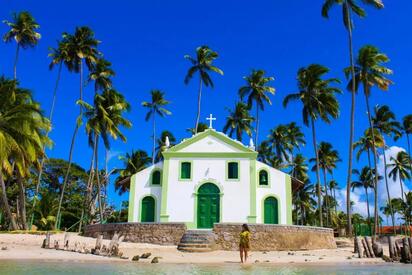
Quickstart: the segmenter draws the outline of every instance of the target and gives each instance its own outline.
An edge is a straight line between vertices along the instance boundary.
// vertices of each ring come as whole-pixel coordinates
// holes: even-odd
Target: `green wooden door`
[[[219,222],[220,206],[220,199],[219,190],[217,186],[211,183],[206,183],[200,187],[198,193],[197,220],[197,224],[198,228],[212,228],[214,223]]]
[[[155,201],[153,197],[149,196],[143,198],[142,202],[141,217],[141,222],[154,222],[155,220]]]
[[[274,197],[269,197],[265,199],[264,204],[264,223],[267,224],[278,224],[278,202],[276,198]]]

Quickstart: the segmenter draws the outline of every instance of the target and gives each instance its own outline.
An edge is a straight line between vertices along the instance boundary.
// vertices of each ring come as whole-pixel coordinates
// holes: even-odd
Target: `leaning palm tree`
[[[3,23],[7,24],[10,28],[8,32],[4,35],[3,40],[6,42],[10,42],[14,39],[17,43],[15,59],[14,64],[14,79],[17,79],[17,65],[19,53],[20,48],[26,49],[35,47],[41,37],[40,33],[36,32],[36,30],[41,27],[35,20],[33,16],[27,11],[22,12],[13,14],[13,20],[11,21],[4,20]]]
[[[371,167],[365,166],[359,171],[355,169],[354,168],[353,174],[357,176],[358,180],[353,181],[351,185],[352,185],[352,190],[360,188],[363,188],[365,192],[367,207],[368,223],[370,227],[371,221],[369,199],[368,189],[373,189],[375,185],[375,174]]]
[[[372,148],[375,173],[377,173],[377,159],[374,130],[373,132],[372,116],[370,108],[369,99],[371,95],[372,89],[375,86],[384,91],[387,91],[392,82],[385,76],[394,73],[383,64],[389,62],[389,58],[385,54],[380,52],[378,48],[368,45],[361,48],[356,59],[354,78],[350,79],[348,86],[350,88],[355,78],[356,90],[358,90],[359,84],[362,84],[366,103],[369,126],[371,130],[372,140]],[[378,207],[375,205],[374,217],[376,230],[378,227]],[[348,78],[350,74],[351,68],[347,68],[345,72]],[[378,193],[378,188],[375,188],[374,192]],[[378,181],[376,181],[374,186],[378,186]]]
[[[124,168],[117,171],[119,175],[115,181],[115,189],[120,195],[124,193],[129,191],[130,187],[130,181],[132,176],[138,172],[148,167],[151,162],[151,159],[145,151],[141,150],[133,151],[129,154],[127,152],[125,156],[119,157],[124,163]]]
[[[385,105],[381,106],[375,106],[375,115],[372,119],[373,124],[374,128],[379,130],[381,136],[385,135],[389,137],[393,136],[396,138],[401,135],[401,127],[400,123],[396,119],[395,114],[390,110],[388,106]],[[388,183],[387,167],[386,152],[386,143],[384,138],[383,141],[383,149],[384,171],[384,176],[387,194],[388,200],[388,205],[390,210],[392,209],[390,191]],[[395,225],[395,220],[394,213],[393,210],[391,215],[393,228]]]
[[[171,112],[164,107],[165,106],[169,104],[170,102],[164,98],[164,92],[163,92],[159,90],[152,90],[151,93],[151,101],[149,102],[146,101],[142,102],[142,106],[149,109],[148,113],[146,115],[145,120],[148,121],[151,117],[152,119],[153,131],[152,140],[153,138],[152,157],[152,164],[156,163],[155,162],[156,140],[156,121],[155,119],[156,115],[163,117],[167,115],[171,115]]]
[[[231,137],[235,134],[238,141],[242,142],[242,136],[244,132],[250,137],[252,133],[252,128],[251,123],[255,120],[251,115],[250,117],[249,109],[246,104],[242,102],[238,102],[235,107],[233,111],[228,108],[229,115],[226,119],[226,123],[223,128],[223,132],[225,133],[229,132],[229,136]]]
[[[352,12],[363,19],[366,15],[364,9],[360,7],[357,0],[324,0],[321,13],[324,18],[329,18],[329,12],[332,7],[336,5],[341,5],[343,13],[343,23],[348,33],[349,51],[350,72],[352,79],[355,79],[355,70],[353,48],[353,39],[352,35],[353,29]],[[351,86],[351,114],[350,125],[349,148],[349,157],[348,161],[349,163],[347,173],[347,185],[346,183],[347,191],[347,220],[348,234],[352,236],[352,230],[350,210],[350,194],[352,171],[354,134],[355,116],[356,86],[357,87],[356,81],[352,81]],[[373,6],[378,9],[380,9],[384,7],[382,0],[363,0],[362,2],[367,5]]]
[[[289,129],[286,125],[280,124],[282,125],[279,125],[273,129],[271,129],[267,138],[272,147],[272,149],[279,160],[283,163],[288,163],[289,161],[289,155],[293,148],[289,138]]]
[[[25,208],[25,187],[22,179],[29,175],[31,166],[37,164],[37,160],[42,157],[44,144],[50,144],[49,139],[43,134],[49,129],[50,125],[47,119],[43,117],[39,104],[33,101],[31,91],[18,87],[18,81],[0,77],[0,176],[1,198],[3,211],[12,230],[18,230],[15,217],[12,215],[6,192],[5,179],[13,177],[17,174],[17,181],[19,185],[19,194],[21,203],[20,207],[21,221],[23,228],[27,230]]]
[[[195,127],[194,127],[196,135],[198,127],[200,118],[201,108],[202,88],[203,84],[204,86],[213,88],[214,84],[209,74],[209,73],[214,72],[218,74],[223,75],[223,71],[217,67],[213,65],[213,61],[218,58],[218,53],[214,51],[207,46],[201,46],[196,49],[196,57],[192,57],[188,55],[185,55],[184,58],[190,61],[192,66],[189,69],[184,80],[184,84],[188,84],[195,74],[198,73],[199,75],[199,81],[197,109],[197,113]]]
[[[412,115],[405,115],[407,116],[403,117],[403,121],[402,125],[403,131],[406,136],[407,140],[408,152],[409,155],[411,155],[411,147],[410,142],[409,135],[412,134]],[[410,165],[411,177],[412,175],[412,162]]]
[[[84,62],[89,70],[91,70],[96,62],[98,57],[100,54],[97,49],[97,47],[100,42],[95,39],[94,32],[89,28],[84,26],[82,27],[77,27],[75,31],[74,35],[67,33],[63,33],[63,43],[67,44],[68,60],[65,64],[69,71],[72,72],[79,73],[79,101],[83,101],[83,89],[84,83],[83,78]],[[75,128],[73,132],[69,151],[68,166],[63,182],[62,190],[60,195],[58,211],[57,212],[55,227],[59,230],[59,225],[61,218],[61,206],[66,186],[69,178],[75,142],[79,128],[82,122],[83,112],[83,107],[79,104],[79,115],[76,120]]]
[[[322,79],[323,76],[329,72],[329,69],[321,65],[313,64],[307,67],[299,69],[297,78],[299,91],[288,95],[284,98],[283,105],[285,107],[292,101],[301,101],[302,105],[302,113],[303,121],[306,126],[311,126],[312,132],[313,143],[316,159],[316,163],[319,164],[319,159],[317,147],[315,121],[321,119],[327,123],[331,123],[332,119],[336,119],[339,115],[339,104],[336,98],[336,94],[341,92],[340,88],[332,87],[331,84],[340,83],[338,79],[334,78],[328,79]],[[319,165],[317,165],[316,173],[317,177],[317,188],[319,215],[319,221],[321,226],[323,226],[322,212],[320,211],[321,207],[320,178]]]
[[[336,165],[340,160],[339,154],[337,150],[333,149],[332,143],[325,142],[321,142],[318,147],[318,156],[319,162],[316,163],[316,158],[312,158],[308,161],[315,162],[314,166],[312,167],[312,171],[316,171],[318,169],[322,169],[324,182],[325,195],[326,217],[326,224],[329,225],[329,218],[330,214],[329,210],[328,191],[327,173],[332,174],[334,169],[336,169]],[[317,167],[319,164],[319,168]]]
[[[392,178],[395,182],[399,176],[399,181],[401,189],[401,196],[403,201],[404,199],[404,193],[403,184],[405,180],[409,180],[411,179],[410,172],[410,167],[411,159],[407,152],[401,151],[399,152],[398,152],[395,158],[392,157],[389,159],[393,162],[386,165],[390,168],[392,168],[389,172],[388,176]]]
[[[259,123],[259,110],[264,110],[264,104],[267,103],[271,106],[271,101],[268,94],[275,94],[275,88],[271,87],[269,83],[274,80],[274,77],[265,77],[265,70],[252,70],[249,76],[243,77],[247,84],[239,89],[239,95],[242,100],[247,97],[247,105],[250,110],[255,103],[256,105],[256,128],[255,144],[258,145]]]

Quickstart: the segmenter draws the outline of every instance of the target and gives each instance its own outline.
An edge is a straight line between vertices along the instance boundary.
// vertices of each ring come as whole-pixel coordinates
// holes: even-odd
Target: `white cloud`
[[[352,213],[358,213],[364,217],[366,218],[367,216],[367,206],[366,197],[364,193],[364,189],[356,189],[353,191],[351,191],[350,197],[351,201],[355,204],[352,207]],[[337,200],[339,204],[338,209],[339,210],[345,212],[346,212],[346,189],[342,189],[337,192],[336,197]],[[374,207],[371,192],[367,192],[369,193],[369,208],[371,216],[373,217]]]

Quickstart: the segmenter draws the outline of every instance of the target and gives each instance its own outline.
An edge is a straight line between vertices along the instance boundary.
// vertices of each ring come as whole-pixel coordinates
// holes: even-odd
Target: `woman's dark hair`
[[[245,231],[249,231],[250,233],[250,230],[247,224],[243,224],[242,226],[242,230]]]

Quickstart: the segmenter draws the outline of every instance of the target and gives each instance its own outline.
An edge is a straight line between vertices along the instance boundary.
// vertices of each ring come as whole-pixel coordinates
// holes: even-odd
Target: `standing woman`
[[[250,250],[250,236],[251,234],[249,228],[247,224],[243,224],[242,227],[242,231],[240,234],[240,239],[239,246],[241,263],[243,263],[247,261],[248,253],[249,248]]]

